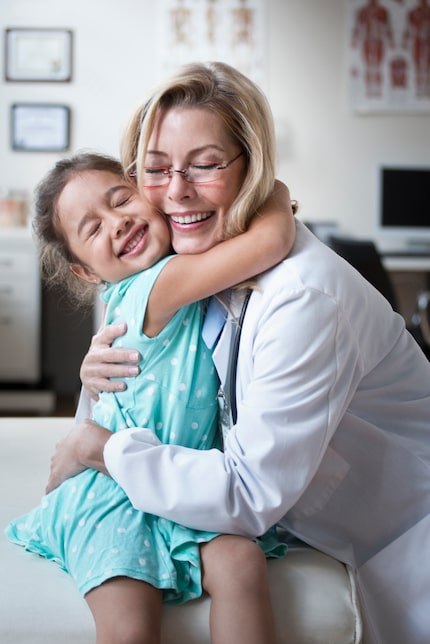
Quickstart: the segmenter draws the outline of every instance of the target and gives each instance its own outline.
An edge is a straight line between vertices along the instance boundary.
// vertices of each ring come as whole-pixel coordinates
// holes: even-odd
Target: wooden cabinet
[[[25,228],[6,228],[0,228],[0,383],[37,383],[41,377],[40,358],[40,285],[38,251],[29,229]]]

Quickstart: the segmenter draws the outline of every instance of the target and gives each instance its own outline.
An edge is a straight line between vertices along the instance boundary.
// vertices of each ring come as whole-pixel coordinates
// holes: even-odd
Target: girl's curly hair
[[[122,164],[116,159],[109,156],[91,152],[81,152],[72,156],[59,160],[38,185],[35,191],[35,210],[32,223],[34,232],[39,243],[42,272],[48,286],[59,286],[66,291],[75,304],[85,306],[93,303],[97,285],[86,282],[77,277],[69,268],[72,263],[83,264],[71,251],[60,225],[57,208],[59,198],[63,190],[73,177],[87,171],[106,171],[114,174],[124,179]]]

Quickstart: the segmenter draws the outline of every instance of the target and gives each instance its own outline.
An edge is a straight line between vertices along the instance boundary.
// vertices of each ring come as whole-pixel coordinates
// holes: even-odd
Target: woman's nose
[[[194,196],[195,192],[195,186],[184,178],[184,175],[178,172],[172,172],[171,177],[169,183],[167,187],[167,196],[171,199],[177,201],[184,199]]]

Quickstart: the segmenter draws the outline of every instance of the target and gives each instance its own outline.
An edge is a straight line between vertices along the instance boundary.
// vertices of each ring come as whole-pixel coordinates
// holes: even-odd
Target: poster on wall
[[[160,67],[158,76],[162,78],[171,73],[180,65],[191,62],[206,62],[212,60],[223,61],[237,68],[263,88],[265,79],[264,67],[265,37],[265,0],[166,0],[157,4],[158,18],[158,39],[159,47],[158,58]]]
[[[347,14],[348,80],[350,103],[353,110],[359,113],[392,113],[417,114],[430,112],[430,0],[347,0]]]

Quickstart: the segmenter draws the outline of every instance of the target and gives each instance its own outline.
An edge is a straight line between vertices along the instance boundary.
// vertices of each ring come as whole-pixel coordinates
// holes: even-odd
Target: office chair
[[[384,267],[381,256],[374,242],[370,240],[359,240],[334,236],[330,236],[327,242],[328,246],[349,263],[388,300],[395,311],[400,312],[398,300],[388,272]],[[430,292],[423,292],[418,295],[416,305],[416,311],[408,325],[409,330],[427,357],[430,359]]]
[[[426,291],[419,294],[417,298],[417,309],[414,317],[416,324],[419,324],[423,338],[426,344],[430,347],[430,291]]]

